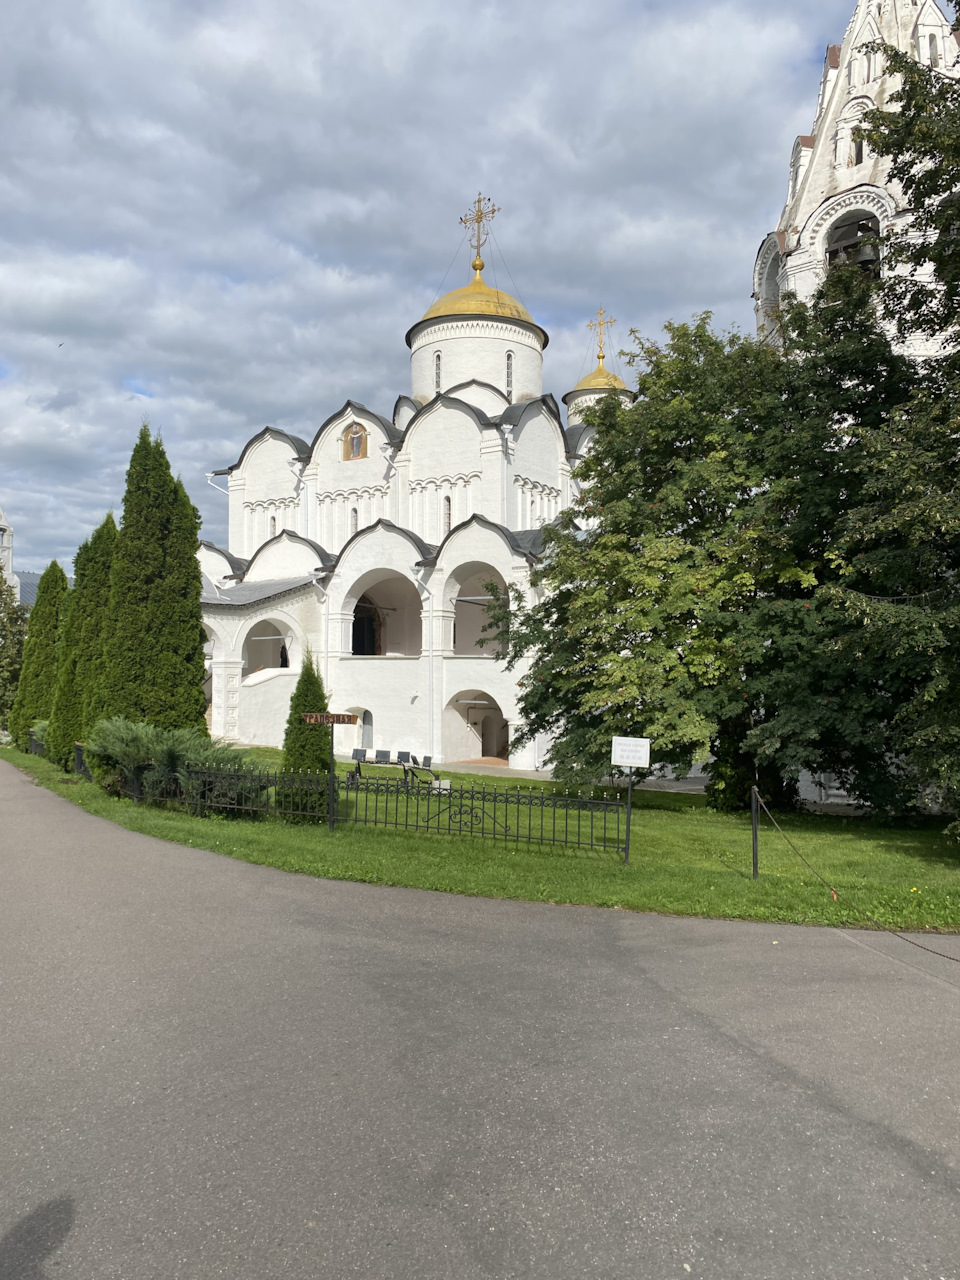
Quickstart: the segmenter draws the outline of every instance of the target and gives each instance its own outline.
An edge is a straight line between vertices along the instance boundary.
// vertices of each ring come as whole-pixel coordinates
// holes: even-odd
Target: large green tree
[[[710,755],[714,802],[739,806],[756,778],[774,796],[803,768],[843,767],[862,784],[873,778],[884,749],[878,732],[849,733],[878,710],[876,690],[859,679],[856,656],[838,651],[838,640],[852,625],[845,605],[820,593],[842,576],[837,543],[864,486],[864,433],[880,430],[912,393],[916,371],[895,353],[876,316],[873,282],[854,267],[832,273],[811,308],[790,302],[783,310],[781,344],[713,332],[706,317],[691,325],[669,325],[665,343],[638,342],[638,402],[625,410],[612,396],[595,412],[593,449],[578,471],[584,496],[547,536],[545,558],[533,581],[543,598],[531,608],[501,605],[492,622],[511,661],[533,658],[520,693],[526,735],[553,734],[552,759],[561,778],[594,778],[608,771],[612,735],[650,736],[659,760],[683,768]]]
[[[873,717],[882,750],[882,764],[870,800],[887,808],[925,807],[932,797],[949,812],[960,811],[960,475],[960,381],[951,361],[927,364],[921,385],[905,409],[865,437],[861,503],[850,512],[836,550],[841,577],[832,597],[846,612],[850,624],[838,647],[840,659],[860,673],[860,684],[871,686]]]
[[[66,576],[58,563],[53,560],[40,578],[36,600],[30,613],[17,692],[10,716],[10,730],[17,748],[27,750],[30,727],[36,720],[49,720],[57,678],[58,641],[63,600],[68,588]]]
[[[17,602],[12,585],[7,580],[0,566],[0,728],[7,728],[17,689],[22,663],[23,648],[27,627],[27,610]]]
[[[134,449],[127,475],[122,522],[112,558],[108,620],[100,695],[102,714],[151,723],[162,728],[204,726],[205,702],[202,689],[204,634],[201,619],[201,579],[196,550],[200,520],[181,483],[173,477],[161,440],[153,438],[145,424]]]

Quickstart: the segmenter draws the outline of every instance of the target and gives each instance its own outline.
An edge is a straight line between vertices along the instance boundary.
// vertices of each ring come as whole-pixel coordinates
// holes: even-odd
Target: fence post
[[[751,790],[752,847],[753,859],[753,879],[757,880],[759,876],[759,855],[758,838],[759,798],[757,789],[754,785]]]
[[[629,767],[628,775],[627,810],[626,817],[625,850],[624,865],[629,865],[632,810],[633,769]]]
[[[335,829],[335,804],[336,786],[334,745],[335,727],[331,722],[330,729],[330,745],[331,755],[329,775],[328,817],[329,829],[332,833]]]

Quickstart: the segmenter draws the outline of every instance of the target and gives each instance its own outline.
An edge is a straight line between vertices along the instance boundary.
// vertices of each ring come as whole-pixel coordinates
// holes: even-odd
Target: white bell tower
[[[7,582],[12,586],[16,600],[20,602],[20,583],[13,570],[13,528],[7,521],[1,508],[0,511],[0,567]]]

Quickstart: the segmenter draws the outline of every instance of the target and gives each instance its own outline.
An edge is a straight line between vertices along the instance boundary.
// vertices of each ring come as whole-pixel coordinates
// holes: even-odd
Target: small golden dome
[[[533,319],[525,307],[511,295],[487,285],[481,274],[485,264],[478,256],[473,262],[474,277],[467,286],[449,292],[433,303],[418,323],[460,316],[488,316],[517,321],[529,325],[537,330],[546,346],[548,339],[546,333]]]
[[[582,391],[599,390],[613,391],[618,390],[628,390],[621,378],[606,369],[604,363],[604,358],[601,356],[595,369],[590,373],[581,379],[570,394]]]

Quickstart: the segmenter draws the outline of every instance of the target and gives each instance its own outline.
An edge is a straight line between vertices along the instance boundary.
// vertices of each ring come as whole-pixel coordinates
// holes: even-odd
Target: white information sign
[[[612,741],[612,754],[611,763],[622,768],[640,768],[645,769],[650,767],[651,740],[646,738],[629,738],[615,737]]]

